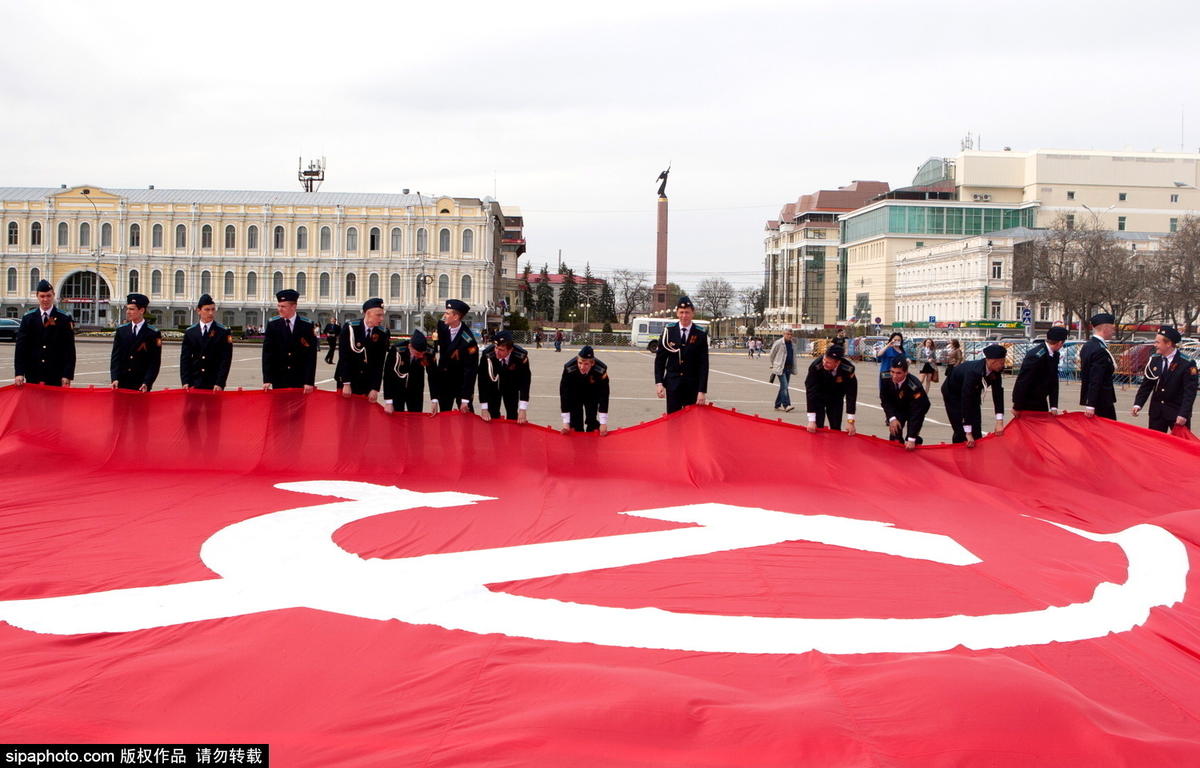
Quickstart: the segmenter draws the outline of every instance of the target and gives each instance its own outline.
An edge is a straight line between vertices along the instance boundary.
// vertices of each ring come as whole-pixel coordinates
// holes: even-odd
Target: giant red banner
[[[963,766],[1192,766],[1200,764],[1200,585],[1193,570],[1200,533],[1200,444],[1079,415],[1022,418],[976,447],[927,446],[912,454],[876,438],[818,433],[714,408],[699,408],[603,437],[447,415],[384,414],[375,406],[323,392],[136,393],[27,387],[0,389],[0,532],[0,740],[8,742],[269,743],[275,764],[289,766]]]

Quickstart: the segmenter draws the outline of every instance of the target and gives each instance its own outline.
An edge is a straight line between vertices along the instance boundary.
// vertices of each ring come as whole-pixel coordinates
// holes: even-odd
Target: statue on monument
[[[665,170],[656,178],[663,183],[661,183],[658,190],[658,196],[664,198],[666,197],[666,186],[670,170],[670,166]]]

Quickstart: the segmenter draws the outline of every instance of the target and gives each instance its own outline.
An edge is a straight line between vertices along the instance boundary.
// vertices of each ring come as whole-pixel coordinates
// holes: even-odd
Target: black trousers
[[[1175,425],[1175,420],[1178,414],[1174,409],[1156,409],[1151,407],[1149,414],[1149,418],[1148,425],[1149,429],[1158,431],[1169,434]],[[1188,419],[1186,426],[1190,429],[1192,420]]]
[[[831,402],[821,404],[815,409],[816,422],[817,428],[824,428],[828,420],[829,428],[836,431],[840,430],[843,413],[843,398],[839,398]]]
[[[666,410],[668,414],[681,410],[685,406],[697,404],[699,390],[697,384],[681,378],[671,381],[664,381],[667,405]]]
[[[519,393],[515,392],[509,393],[502,392],[498,398],[487,403],[486,407],[492,418],[499,418],[501,415],[501,405],[506,413],[509,420],[516,420],[518,413]],[[485,404],[481,403],[481,409]]]
[[[902,444],[906,442],[906,431],[911,431],[910,423],[908,419],[897,416],[897,419],[900,424],[900,430],[894,435],[889,432],[889,441],[894,441]],[[924,440],[918,435],[914,435],[914,439],[917,444],[922,444]],[[917,427],[918,431],[920,424],[911,426]]]
[[[966,443],[966,434],[963,423],[962,411],[958,404],[947,401],[945,405],[948,418],[952,427],[952,443]],[[981,423],[981,418],[978,418],[971,422],[972,433],[973,437],[978,438],[982,436]]]
[[[569,425],[571,430],[579,432],[590,432],[597,431],[600,425],[597,416],[597,404],[585,404],[581,406],[577,406],[569,411],[570,419]]]
[[[337,338],[332,338],[328,340],[328,351],[325,357],[325,362],[329,364],[333,364],[333,358],[337,348]]]
[[[1106,403],[1095,406],[1095,416],[1106,418],[1112,420],[1117,420],[1115,408],[1115,403]]]

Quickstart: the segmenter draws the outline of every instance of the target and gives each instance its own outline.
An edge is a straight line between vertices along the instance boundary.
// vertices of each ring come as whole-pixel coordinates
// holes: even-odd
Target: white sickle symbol
[[[346,523],[384,513],[422,507],[456,507],[491,498],[454,492],[424,493],[359,482],[316,481],[278,484],[281,489],[352,500],[274,512],[225,527],[203,543],[200,559],[222,578],[164,586],[124,589],[71,596],[0,602],[0,620],[36,632],[62,634],[130,631],[299,606],[379,620],[393,619],[473,632],[616,646],[745,653],[846,653],[939,651],[959,645],[979,649],[1086,639],[1144,624],[1152,607],[1171,605],[1183,599],[1188,568],[1187,553],[1180,541],[1160,527],[1141,524],[1108,536],[1058,526],[1088,539],[1117,543],[1129,558],[1128,577],[1124,584],[1101,583],[1089,602],[1020,613],[908,619],[810,619],[680,613],[651,608],[625,609],[519,596],[486,589],[488,584],[587,571],[801,540],[962,566],[981,562],[951,537],[898,529],[884,523],[821,515],[801,515],[721,504],[699,504],[626,513],[697,527],[386,560],[363,559],[334,545],[331,535]]]

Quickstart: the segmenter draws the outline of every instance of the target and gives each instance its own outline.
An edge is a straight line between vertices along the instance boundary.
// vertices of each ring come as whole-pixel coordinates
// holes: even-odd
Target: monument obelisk
[[[656,267],[656,277],[651,296],[651,311],[668,310],[667,265],[668,207],[668,199],[666,193],[666,187],[670,166],[657,177],[661,183],[658,190],[657,218]]]

